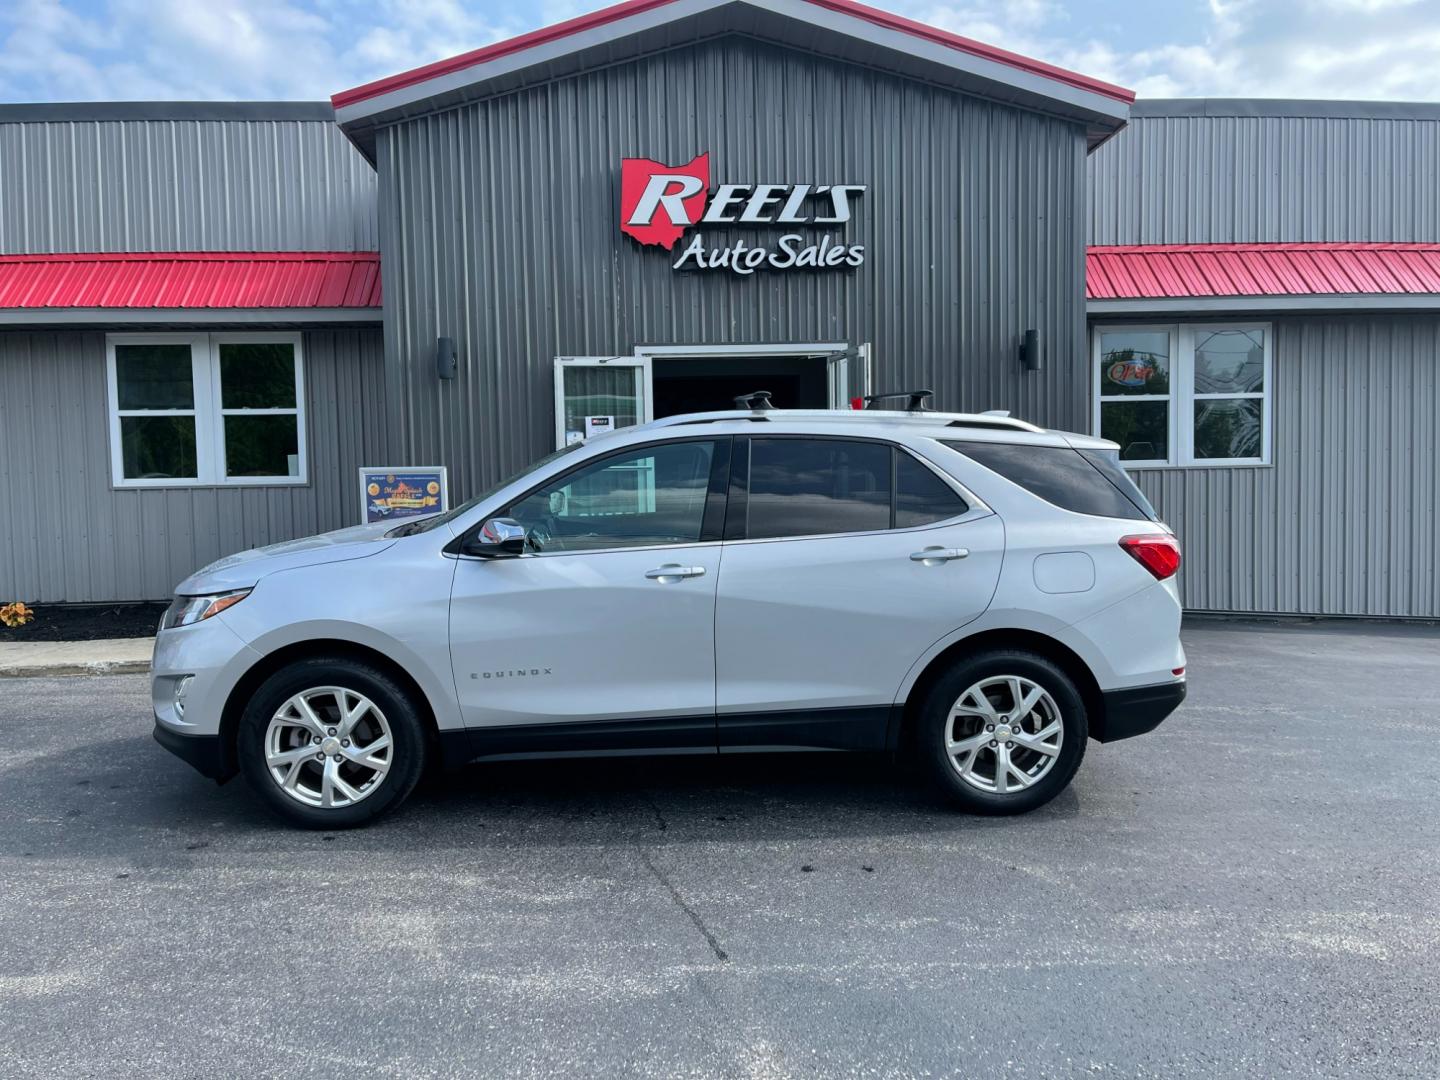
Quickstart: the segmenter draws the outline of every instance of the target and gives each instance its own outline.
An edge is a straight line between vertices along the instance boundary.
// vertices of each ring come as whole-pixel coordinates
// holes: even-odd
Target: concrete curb
[[[0,642],[0,679],[66,676],[140,674],[149,672],[154,638],[130,638],[79,642]]]
[[[0,678],[20,678],[97,675],[139,674],[149,673],[150,661],[97,661],[89,663],[67,663],[28,665],[0,665]]]

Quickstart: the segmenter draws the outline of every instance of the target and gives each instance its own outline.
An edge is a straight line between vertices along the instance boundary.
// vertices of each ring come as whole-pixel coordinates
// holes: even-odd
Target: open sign
[[[1107,380],[1119,385],[1132,388],[1144,386],[1154,372],[1154,365],[1147,361],[1133,358],[1112,363],[1107,370]]]

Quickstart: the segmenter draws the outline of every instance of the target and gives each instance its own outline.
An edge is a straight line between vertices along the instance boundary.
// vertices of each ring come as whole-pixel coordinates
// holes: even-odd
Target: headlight
[[[251,592],[250,588],[215,594],[195,596],[176,596],[162,619],[161,629],[177,628],[192,624],[214,616],[244,599]]]

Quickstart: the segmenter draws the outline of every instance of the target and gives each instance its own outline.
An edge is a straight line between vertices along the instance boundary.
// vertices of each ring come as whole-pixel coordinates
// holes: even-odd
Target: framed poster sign
[[[445,466],[430,467],[362,467],[359,472],[362,501],[362,523],[368,524],[384,521],[398,521],[408,518],[432,515],[449,509],[447,471]]]

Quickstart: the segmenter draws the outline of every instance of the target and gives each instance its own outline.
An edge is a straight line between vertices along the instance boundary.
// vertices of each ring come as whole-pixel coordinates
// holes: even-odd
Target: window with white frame
[[[1119,444],[1122,463],[1129,467],[1162,466],[1212,466],[1268,464],[1270,459],[1271,327],[1267,324],[1194,324],[1096,326],[1093,333],[1094,425],[1098,434]]]
[[[107,341],[112,479],[116,487],[301,484],[307,480],[302,354],[299,334],[280,333],[221,333],[213,334],[111,335]]]

